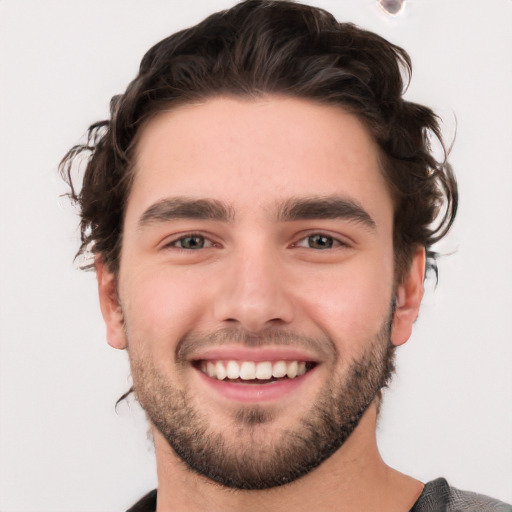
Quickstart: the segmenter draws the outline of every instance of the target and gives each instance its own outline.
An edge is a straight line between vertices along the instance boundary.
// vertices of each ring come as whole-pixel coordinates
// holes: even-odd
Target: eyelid
[[[298,245],[302,242],[306,241],[308,238],[316,235],[332,239],[333,241],[333,247],[324,249],[321,249],[325,251],[341,248],[345,248],[353,246],[350,239],[339,234],[333,234],[325,231],[319,230],[312,230],[301,234],[299,239],[298,237],[296,242],[292,243],[292,247],[295,247],[313,249],[305,245]]]
[[[209,249],[209,248],[221,245],[213,240],[211,235],[200,232],[191,231],[189,232],[184,232],[175,234],[165,238],[160,245],[160,249],[175,249],[186,252],[198,251],[202,249]],[[186,238],[191,238],[193,237],[198,237],[203,238],[208,245],[199,249],[186,249],[175,244],[182,240]]]

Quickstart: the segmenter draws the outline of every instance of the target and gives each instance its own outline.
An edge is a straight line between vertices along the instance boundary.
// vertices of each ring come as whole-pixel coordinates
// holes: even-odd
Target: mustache
[[[241,328],[225,328],[210,332],[189,332],[181,338],[176,347],[176,362],[184,363],[192,359],[194,355],[209,347],[214,346],[218,347],[230,345],[235,345],[252,348],[279,346],[286,346],[311,352],[326,360],[337,357],[337,349],[331,338],[326,335],[315,337],[306,336],[292,331],[274,328],[263,331],[257,334],[248,332]]]

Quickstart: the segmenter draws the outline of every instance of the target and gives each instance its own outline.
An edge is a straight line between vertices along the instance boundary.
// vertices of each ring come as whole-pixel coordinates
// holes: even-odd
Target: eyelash
[[[339,248],[348,247],[348,244],[331,235],[325,233],[319,232],[312,232],[303,237],[297,242],[292,245],[295,247],[300,247],[314,249],[313,247],[309,246],[303,246],[299,244],[302,242],[311,243],[311,239],[315,237],[326,239],[330,241],[332,245],[328,247],[316,248],[318,251],[333,250]]]
[[[191,252],[203,249],[218,246],[216,243],[211,241],[204,235],[197,233],[188,233],[170,241],[163,246],[164,249],[171,248],[186,252]],[[311,243],[311,239],[315,237],[327,239],[331,246],[316,248],[319,251],[331,250],[339,248],[348,247],[348,244],[330,235],[320,232],[312,232],[303,237],[291,245],[293,247],[315,249],[314,247],[301,245],[301,242]],[[190,248],[180,247],[177,245],[187,239],[192,239],[197,238],[203,240],[203,246],[195,248]],[[207,247],[204,246],[207,243]]]
[[[206,248],[214,247],[218,244],[216,244],[210,240],[204,235],[197,233],[188,233],[183,235],[164,244],[163,249],[172,248],[186,252],[190,252]],[[191,239],[194,238],[198,238],[202,239],[205,243],[209,243],[208,247],[200,247],[195,249],[191,248],[178,247],[180,246],[176,245],[186,239]]]

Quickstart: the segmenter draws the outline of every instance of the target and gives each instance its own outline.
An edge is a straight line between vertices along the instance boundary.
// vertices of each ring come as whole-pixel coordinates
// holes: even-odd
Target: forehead
[[[291,197],[339,195],[371,203],[390,202],[388,190],[380,170],[377,146],[365,125],[355,116],[338,107],[295,98],[269,96],[257,99],[225,97],[210,99],[200,104],[186,105],[158,114],[141,131],[137,145],[134,184],[128,201],[127,218],[135,210],[144,210],[153,203],[171,196],[199,198],[210,197],[226,203],[238,210],[259,206],[267,209]]]

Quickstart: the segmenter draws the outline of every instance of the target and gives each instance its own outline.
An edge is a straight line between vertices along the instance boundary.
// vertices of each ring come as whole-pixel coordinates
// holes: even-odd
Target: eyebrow
[[[329,219],[344,219],[363,224],[372,231],[376,229],[376,223],[365,209],[354,200],[338,196],[292,198],[278,205],[276,216],[278,222],[286,222],[302,220]],[[223,222],[232,222],[235,217],[233,208],[220,201],[213,199],[199,199],[184,197],[174,197],[160,200],[144,211],[138,222],[139,228],[155,223],[183,219],[209,220]]]
[[[189,219],[208,220],[226,222],[231,222],[234,218],[234,213],[232,209],[219,201],[211,199],[198,199],[183,197],[175,197],[161,200],[154,204],[144,211],[138,222],[139,229],[153,223],[169,221],[179,219]]]
[[[278,207],[277,219],[282,222],[301,220],[328,219],[344,219],[360,223],[373,231],[376,229],[376,224],[368,212],[359,204],[354,200],[338,196],[328,196],[324,197],[315,197],[290,199]]]

